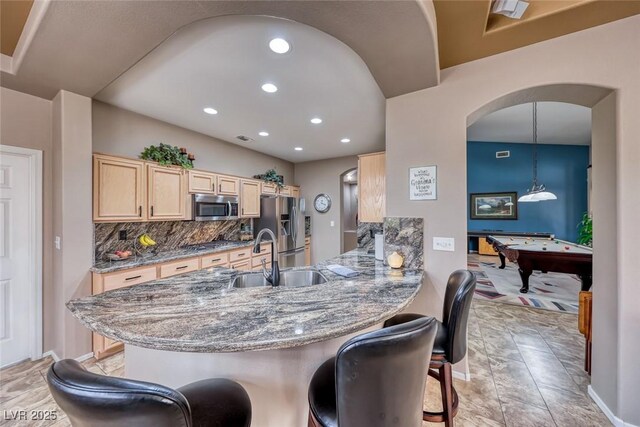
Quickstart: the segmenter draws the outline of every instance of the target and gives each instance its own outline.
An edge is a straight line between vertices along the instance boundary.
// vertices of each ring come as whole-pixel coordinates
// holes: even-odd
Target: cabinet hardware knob
[[[139,217],[142,217],[142,206],[139,206]]]
[[[155,207],[151,206],[150,211],[150,215],[153,216],[154,214],[154,208]]]
[[[143,277],[140,275],[136,275],[138,276],[134,276],[126,278],[125,277],[125,281],[127,281],[137,279]]]
[[[185,266],[180,266],[175,269],[178,270],[184,269],[188,267],[187,265],[183,265]]]

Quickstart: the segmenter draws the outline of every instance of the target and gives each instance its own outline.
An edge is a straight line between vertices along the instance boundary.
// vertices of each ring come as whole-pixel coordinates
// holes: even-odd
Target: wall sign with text
[[[409,168],[409,178],[410,200],[437,200],[437,166],[425,166],[423,167]]]

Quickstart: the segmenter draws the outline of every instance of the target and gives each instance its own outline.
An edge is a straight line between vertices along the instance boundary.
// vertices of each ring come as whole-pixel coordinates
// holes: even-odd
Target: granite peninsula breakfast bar
[[[234,379],[245,387],[251,398],[253,409],[253,427],[307,426],[307,390],[310,379],[317,367],[328,358],[334,356],[339,346],[352,336],[380,326],[382,322],[406,308],[415,298],[422,286],[423,270],[404,269],[392,270],[362,249],[357,249],[314,266],[329,279],[327,283],[309,286],[233,288],[231,282],[238,272],[234,270],[212,268],[68,301],[67,308],[88,328],[102,335],[125,343],[125,376],[176,387],[204,378],[223,377]],[[343,278],[325,268],[331,264],[341,264],[359,272],[356,278]]]

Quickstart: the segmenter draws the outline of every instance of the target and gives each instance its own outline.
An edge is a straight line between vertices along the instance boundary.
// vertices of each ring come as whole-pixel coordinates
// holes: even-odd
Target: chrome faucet
[[[266,263],[262,260],[262,272],[266,280],[273,286],[279,286],[280,280],[280,273],[278,264],[277,241],[275,234],[269,228],[265,228],[260,230],[255,240],[253,251],[255,253],[260,253],[260,244],[264,234],[268,234],[271,238],[271,271],[267,273]]]

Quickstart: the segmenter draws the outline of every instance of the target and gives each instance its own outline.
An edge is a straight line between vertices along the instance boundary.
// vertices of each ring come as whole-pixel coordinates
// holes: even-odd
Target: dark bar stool
[[[315,372],[309,386],[309,427],[399,427],[421,427],[423,402],[427,369],[424,360],[430,356],[437,331],[437,322],[431,318],[422,318],[401,325],[367,333],[353,338],[340,347],[336,356],[323,363]]]
[[[433,422],[444,422],[446,427],[453,427],[453,421],[458,409],[458,396],[453,385],[452,372],[452,365],[462,360],[467,353],[467,332],[468,318],[476,281],[472,273],[466,270],[457,270],[450,275],[446,288],[443,312],[443,321],[438,323],[438,331],[429,365],[429,375],[436,379],[440,382],[443,406],[443,411],[435,413],[424,411],[423,420]],[[393,327],[425,317],[418,314],[398,314],[385,322],[384,327]]]
[[[47,381],[51,392],[56,402],[67,415],[74,427],[118,427],[125,426],[148,427],[249,427],[251,422],[251,403],[248,395],[242,386],[235,382],[225,379],[210,379],[194,382],[177,390],[151,383],[95,374],[85,370],[76,360],[66,359],[53,364],[47,372]]]

